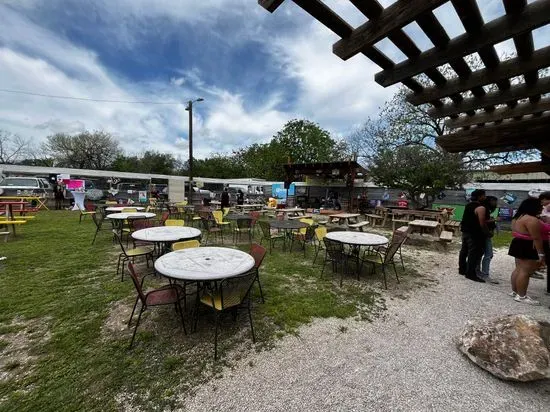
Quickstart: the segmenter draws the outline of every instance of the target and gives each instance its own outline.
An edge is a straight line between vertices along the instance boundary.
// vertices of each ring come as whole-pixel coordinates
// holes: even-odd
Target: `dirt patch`
[[[112,302],[109,306],[109,313],[102,327],[101,332],[102,339],[107,340],[118,339],[129,334],[128,321],[131,314],[134,302],[133,300],[125,299],[124,300]],[[139,302],[137,309],[139,312],[140,306]]]
[[[44,345],[51,337],[48,326],[51,320],[48,318],[39,318],[28,320],[21,318],[15,318],[8,324],[1,324],[3,333],[0,336],[0,382],[5,382],[14,379],[19,380],[31,374],[37,362],[38,356],[33,354],[38,352],[35,347]]]

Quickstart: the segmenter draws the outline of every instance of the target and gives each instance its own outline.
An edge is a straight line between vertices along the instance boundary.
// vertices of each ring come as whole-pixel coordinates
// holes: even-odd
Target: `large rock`
[[[458,349],[479,366],[501,379],[524,382],[550,378],[550,324],[525,315],[509,315],[501,317],[468,322],[459,339]]]

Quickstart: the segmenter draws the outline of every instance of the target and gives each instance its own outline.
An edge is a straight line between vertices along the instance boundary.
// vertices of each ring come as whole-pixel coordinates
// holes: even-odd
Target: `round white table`
[[[158,227],[152,227],[138,230],[132,233],[132,237],[137,240],[152,242],[161,242],[170,243],[182,240],[194,239],[201,236],[201,231],[195,228],[180,226],[160,226]]]
[[[153,218],[157,215],[155,213],[147,212],[134,212],[130,213],[115,213],[109,214],[105,217],[109,219],[121,220],[125,220],[129,218],[135,218],[140,219],[138,218],[149,219]]]
[[[240,275],[252,269],[255,265],[255,261],[253,257],[247,253],[234,249],[219,247],[201,247],[197,248],[184,249],[168,253],[158,258],[155,262],[155,270],[165,276],[174,279],[192,281],[213,281]]]
[[[336,241],[348,244],[355,246],[379,246],[387,244],[389,241],[386,237],[379,235],[362,232],[337,231],[327,233],[326,238]]]
[[[116,206],[118,207],[108,207],[104,209],[108,212],[121,212],[125,209],[132,208],[132,209],[136,209],[138,211],[142,211],[146,209],[144,207],[136,206],[128,206],[120,207]]]

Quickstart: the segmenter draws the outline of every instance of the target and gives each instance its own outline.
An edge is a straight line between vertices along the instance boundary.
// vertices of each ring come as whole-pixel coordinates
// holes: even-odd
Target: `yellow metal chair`
[[[164,226],[184,226],[185,224],[184,220],[178,219],[168,219],[164,222]]]
[[[223,221],[223,213],[221,210],[217,210],[212,212],[213,215],[217,225],[223,230],[224,227],[228,227],[231,223],[227,221]]]
[[[192,248],[200,247],[200,242],[197,240],[187,240],[189,241],[185,241],[177,242],[172,245],[172,249],[173,251],[185,249]]]
[[[315,228],[315,244],[314,242],[315,250],[315,256],[313,262],[314,265],[316,260],[316,259],[320,250],[324,250],[323,241],[323,240],[327,234],[327,228],[323,226]]]

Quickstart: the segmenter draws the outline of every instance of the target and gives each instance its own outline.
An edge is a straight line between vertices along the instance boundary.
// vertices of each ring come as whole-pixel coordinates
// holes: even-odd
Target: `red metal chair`
[[[255,243],[251,245],[249,254],[255,259],[255,267],[254,267],[256,274],[254,281],[258,283],[260,294],[261,300],[263,304],[265,301],[260,281],[259,274],[259,269],[267,252],[267,248]]]
[[[137,322],[135,326],[129,348],[131,348],[135,339],[135,336],[143,313],[148,307],[174,304],[176,311],[179,312],[184,332],[185,335],[187,333],[180,301],[185,295],[182,287],[175,284],[166,286],[146,292],[143,291],[142,286],[142,281],[140,281],[132,263],[128,263],[128,268],[133,282],[137,292],[137,298],[128,325],[129,327],[130,325],[139,299],[141,302],[141,307]]]

